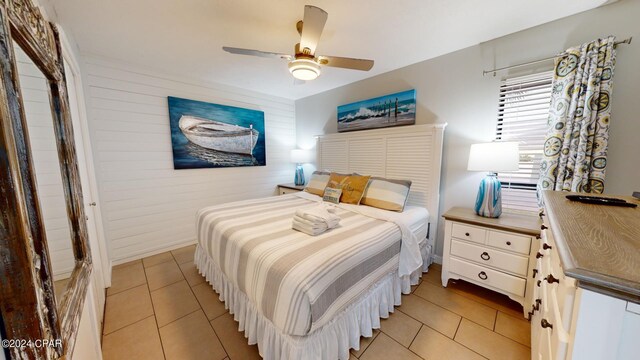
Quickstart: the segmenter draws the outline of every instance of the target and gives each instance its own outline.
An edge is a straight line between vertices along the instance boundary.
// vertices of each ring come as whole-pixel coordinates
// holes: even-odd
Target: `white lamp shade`
[[[295,150],[291,150],[291,162],[296,163],[302,164],[305,163],[309,163],[311,160],[311,154],[309,150],[297,149],[293,149]]]
[[[467,170],[472,171],[486,171],[490,172],[513,171],[519,170],[519,147],[517,142],[492,142],[490,143],[483,143],[471,145]]]

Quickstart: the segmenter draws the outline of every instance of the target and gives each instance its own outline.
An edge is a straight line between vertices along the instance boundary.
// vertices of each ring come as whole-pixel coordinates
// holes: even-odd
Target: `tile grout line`
[[[400,343],[392,337],[386,334],[385,335],[393,341],[400,345],[401,347],[406,349],[415,355],[419,357],[417,358],[423,359],[425,359],[424,358],[407,347],[406,347]],[[368,346],[367,351],[369,348]],[[370,345],[371,347],[371,344]]]
[[[507,340],[512,342],[516,345],[519,345],[524,347],[528,349],[530,349],[530,347],[522,344],[510,338],[499,333],[495,332],[491,332]],[[467,346],[459,342],[454,339],[457,343],[468,348]],[[471,320],[464,318],[467,320],[471,322],[473,322]],[[488,358],[487,357],[481,354],[480,355],[482,356],[486,358]],[[469,348],[471,350],[477,353],[477,352],[472,349]]]
[[[102,330],[102,336],[109,335],[126,327],[134,323],[128,324],[123,326],[112,330],[108,333],[104,333],[104,329],[106,321],[106,308],[107,300],[105,297],[105,317],[103,321]],[[138,287],[140,287],[145,285],[147,284],[139,284],[141,285],[136,285],[135,287],[125,290],[127,291],[132,290]],[[133,322],[136,323],[140,321],[140,320]],[[155,310],[154,312],[153,316],[154,314],[155,316]],[[150,295],[149,293],[149,297],[151,298]],[[125,291],[121,292],[124,293],[124,292]]]
[[[454,338],[450,338],[449,336],[434,328],[429,326],[430,325],[425,324],[419,320],[414,318],[410,315],[403,311],[402,312],[399,308],[395,308],[400,311],[407,316],[417,321],[421,324],[438,333],[460,345],[486,359],[486,357],[472,349],[461,343],[455,340],[455,337],[463,319],[465,319],[473,323],[486,329],[483,325],[478,324],[471,320],[457,314],[461,318],[459,321],[458,327],[455,334],[454,333]],[[436,307],[440,305],[434,304]],[[517,342],[515,342],[518,344],[523,345]],[[445,310],[449,311],[449,310],[442,308]],[[427,299],[423,301],[428,301]]]
[[[156,315],[152,314],[142,319],[136,321],[123,327],[119,328],[115,330],[105,334],[104,332],[102,335],[102,337],[109,336],[130,326],[131,326],[155,316]]]
[[[456,328],[456,332],[455,330],[453,338],[452,340],[455,341],[455,336],[456,338],[459,329],[461,325],[463,317],[462,316]]]
[[[183,277],[182,279],[176,281],[162,286],[153,290],[149,289],[150,293],[164,288],[175,284],[183,280],[187,281],[187,284],[191,287],[185,277],[179,264],[172,257],[172,260],[163,262],[149,267],[152,267],[170,262],[171,261],[172,261],[177,265],[179,270]],[[145,272],[145,278],[146,276],[146,268],[144,268]],[[147,280],[147,285],[148,283],[148,278]]]
[[[158,323],[157,317],[156,316],[156,312],[154,303],[153,298],[151,295],[151,291],[149,285],[146,269],[146,268],[142,259],[141,260],[143,267],[143,271],[145,275],[145,283],[147,286],[147,288],[152,305],[152,307],[154,319],[156,326],[156,332],[160,341],[162,351],[164,359],[166,359],[166,354],[164,348],[164,344],[159,330],[160,330]]]
[[[422,329],[422,328],[427,325],[425,325],[421,323],[421,326],[416,333],[410,343],[408,347],[406,348],[409,349],[410,349],[411,345],[413,345],[414,342],[417,337]]]
[[[462,319],[465,319],[469,321],[471,320],[462,317],[459,324],[457,329],[456,330],[456,334],[454,335],[454,339],[451,340],[463,347],[476,354],[485,359],[489,359],[487,357],[481,354],[475,350],[460,342],[455,339],[455,336],[457,336],[457,333],[461,325],[462,321]]]
[[[464,315],[451,310],[444,307],[429,300],[424,298],[417,294],[411,294],[420,298],[421,300],[426,301],[445,310],[463,318],[464,318],[484,328],[489,329],[488,327],[464,316]],[[492,310],[497,312],[498,310],[489,307],[491,311]],[[494,327],[495,325],[495,317],[494,319]]]
[[[419,295],[414,295],[417,296],[421,299],[419,300],[425,301],[429,303],[453,314],[460,317],[461,319],[463,318],[483,328],[491,331],[490,329],[485,326],[465,317],[465,316],[462,315],[454,312],[441,306],[430,301],[418,296]],[[418,319],[416,318],[415,318],[404,311],[400,310],[401,304],[399,308],[398,306],[396,309],[411,318],[415,320],[424,325],[429,326]],[[436,329],[431,328],[434,330],[447,337],[447,338],[451,338],[449,336]],[[411,295],[406,295],[409,296]]]
[[[452,290],[442,287],[446,290],[444,291],[449,291],[456,295],[460,296],[467,300],[474,302],[474,303],[479,305],[490,309],[495,311],[499,311],[495,307],[484,304],[473,299],[462,295]],[[425,300],[429,301],[429,300],[424,298],[418,294],[414,294],[417,296]],[[429,284],[432,285],[434,284]]]
[[[222,341],[215,330],[212,323],[213,319],[209,320],[197,296],[196,296],[192,286],[191,287],[187,280],[187,284],[191,293],[195,298],[200,310],[204,313],[203,314],[207,320],[208,324],[212,330],[217,339],[221,346],[226,356],[227,357],[231,357],[230,356]],[[178,264],[178,266],[186,282],[186,277],[182,269]],[[193,262],[195,267],[195,257]],[[217,317],[224,315],[223,313]],[[199,283],[195,285],[202,284]],[[206,280],[203,282],[206,283]],[[199,274],[199,269],[198,272]],[[226,306],[225,309],[226,311]],[[234,321],[235,323],[235,318]],[[173,257],[173,253],[172,254]]]

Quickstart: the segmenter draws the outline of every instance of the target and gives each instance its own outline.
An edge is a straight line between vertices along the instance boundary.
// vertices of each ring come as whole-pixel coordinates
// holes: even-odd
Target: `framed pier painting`
[[[219,167],[259,166],[266,166],[264,111],[260,111],[204,102],[173,97],[168,97],[168,101],[173,157],[174,169],[214,168]]]
[[[344,105],[338,106],[337,110],[338,132],[342,132],[378,128],[415,124],[416,104],[416,94],[415,89],[405,91],[356,102]]]

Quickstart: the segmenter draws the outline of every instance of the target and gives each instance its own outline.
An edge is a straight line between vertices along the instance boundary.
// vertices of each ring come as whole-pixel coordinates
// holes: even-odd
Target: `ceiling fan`
[[[301,37],[300,42],[295,45],[295,54],[292,55],[248,49],[229,47],[224,46],[223,50],[233,54],[249,55],[270,58],[277,58],[287,60],[289,70],[296,79],[308,81],[316,79],[321,73],[321,65],[365,71],[371,70],[375,61],[371,60],[319,55],[315,55],[315,51],[328,16],[327,12],[315,6],[306,5],[303,20],[297,22],[296,27]]]

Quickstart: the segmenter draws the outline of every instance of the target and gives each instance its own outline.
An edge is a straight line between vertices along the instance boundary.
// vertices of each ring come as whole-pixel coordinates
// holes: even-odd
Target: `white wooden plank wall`
[[[195,212],[202,207],[238,200],[276,195],[276,184],[293,182],[294,164],[290,164],[290,150],[296,146],[294,101],[221,85],[199,84],[91,56],[84,56],[85,89],[88,99],[88,114],[106,236],[110,247],[110,258],[117,264],[195,242]],[[167,95],[265,111],[267,165],[262,167],[173,170],[167,99]]]
[[[39,70],[17,44],[14,44],[18,65],[18,71],[30,142],[39,198],[52,266],[53,275],[55,280],[67,278],[73,269],[75,264],[71,241],[71,232],[66,208],[66,204],[53,125],[53,119],[49,102],[48,85],[43,73]]]

